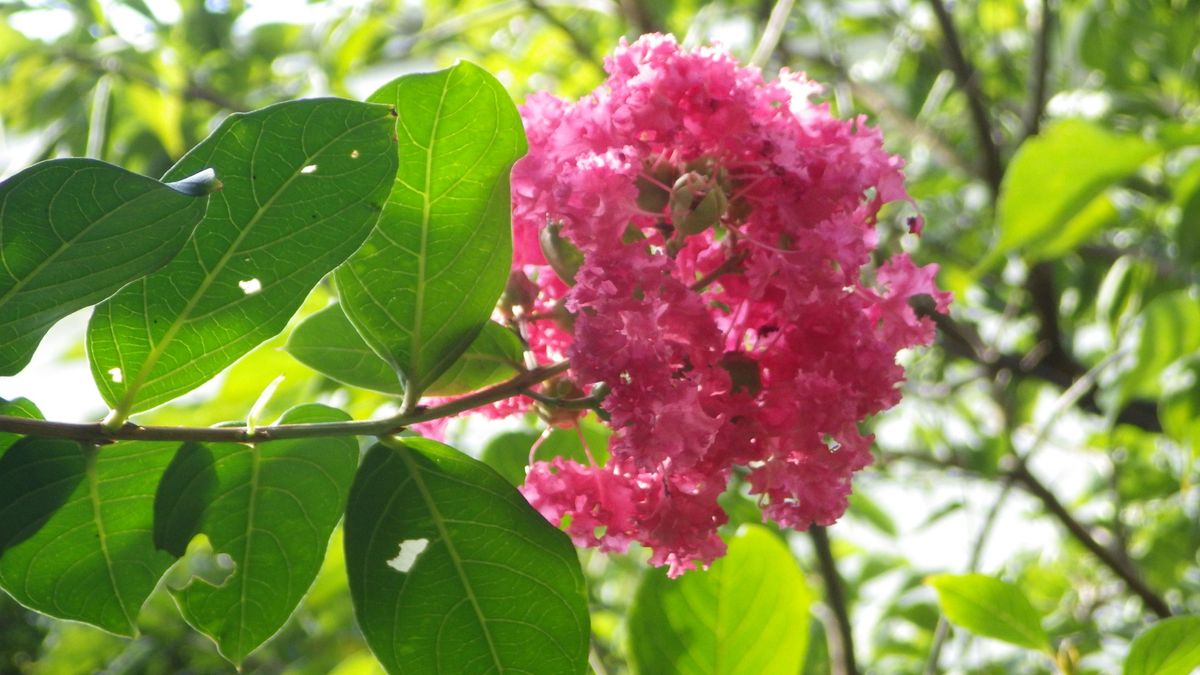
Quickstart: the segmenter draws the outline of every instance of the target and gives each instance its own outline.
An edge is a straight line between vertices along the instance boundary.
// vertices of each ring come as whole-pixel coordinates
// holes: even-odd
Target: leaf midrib
[[[463,567],[461,558],[446,528],[445,521],[438,508],[422,477],[420,468],[408,454],[416,451],[406,446],[398,454],[404,463],[431,515],[431,519],[445,544],[447,551],[478,621],[494,663],[498,672],[504,672],[504,668],[487,623],[472,586]]]
[[[87,477],[89,498],[92,510],[94,524],[98,534],[98,544],[103,557],[108,578],[119,607],[129,627],[136,633],[136,622],[131,616],[117,583],[113,563],[107,541],[107,534],[103,523],[96,466],[97,450],[92,450],[85,464],[85,473]]]
[[[298,168],[269,199],[257,209],[253,217],[247,223],[213,268],[205,274],[200,286],[171,324],[161,340],[153,346],[145,361],[116,407],[127,414],[135,403],[137,394],[144,385],[146,379],[177,334],[187,322],[190,315],[224,268],[233,257],[244,240],[254,229],[275,202],[301,174]],[[346,129],[311,154],[307,154],[301,166],[307,166],[318,156],[346,136],[364,127],[378,122],[373,118],[354,126]],[[145,281],[141,292],[146,293]],[[253,195],[257,205],[257,195]],[[259,132],[261,138],[262,128]]]

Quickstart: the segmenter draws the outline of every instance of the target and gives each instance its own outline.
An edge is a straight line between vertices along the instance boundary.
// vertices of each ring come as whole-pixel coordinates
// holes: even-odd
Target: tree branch
[[[1047,95],[1047,85],[1049,66],[1049,46],[1054,16],[1050,0],[1040,0],[1040,14],[1030,58],[1029,89],[1028,105],[1024,117],[1025,136],[1029,137],[1038,133]]]
[[[579,56],[597,68],[603,71],[603,63],[596,55],[587,41],[585,40],[565,22],[547,8],[538,0],[525,0],[528,7],[534,12],[565,35],[569,40],[573,48]]]
[[[519,394],[525,389],[566,371],[570,365],[567,360],[552,365],[524,372],[509,380],[435,407],[418,409],[383,419],[328,423],[290,424],[261,427],[250,430],[243,426],[221,427],[143,426],[128,422],[115,430],[108,430],[100,423],[69,423],[5,416],[0,416],[0,431],[47,438],[60,438],[101,445],[123,440],[257,443],[287,439],[358,435],[367,436],[384,436],[394,434],[411,425],[451,416]]]
[[[830,643],[833,660],[841,665],[841,675],[858,675],[858,670],[854,650],[852,630],[841,580],[832,552],[826,528],[814,524],[809,531],[826,591],[825,600],[833,612],[836,624],[836,639],[830,639]]]
[[[993,129],[987,112],[988,106],[975,74],[975,70],[967,59],[961,45],[957,30],[943,0],[929,0],[944,36],[944,49],[952,71],[959,86],[967,97],[968,107],[982,156],[982,173],[992,193],[993,199],[998,195],[1003,173],[1003,166]]]
[[[1067,529],[1070,534],[1122,580],[1131,591],[1142,599],[1147,608],[1160,618],[1167,618],[1173,615],[1167,603],[1143,581],[1136,570],[1122,561],[1118,556],[1095,540],[1085,527],[1073,517],[1052,492],[1030,472],[1024,462],[1018,462],[1016,467],[1010,473],[1013,479],[1039,500],[1045,509],[1050,513]]]

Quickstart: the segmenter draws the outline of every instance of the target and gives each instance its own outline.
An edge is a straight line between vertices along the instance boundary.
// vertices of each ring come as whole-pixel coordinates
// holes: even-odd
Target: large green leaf
[[[395,370],[368,346],[338,305],[333,304],[313,314],[298,325],[288,339],[287,350],[300,362],[329,377],[349,385],[402,396],[404,388]],[[454,395],[476,390],[504,380],[516,374],[522,362],[523,345],[513,332],[490,320],[460,358],[425,391],[430,395]]]
[[[34,165],[0,183],[0,375],[13,375],[26,365],[47,330],[65,315],[105,299],[128,283],[162,267],[178,253],[204,215],[208,193],[217,183],[210,172],[176,185],[168,185],[92,159],[60,159]]]
[[[1166,369],[1179,359],[1195,355],[1200,349],[1200,302],[1186,289],[1159,296],[1149,303],[1143,312],[1139,336],[1137,340],[1136,366],[1124,375],[1122,393],[1124,400],[1140,397],[1157,398],[1162,394],[1161,376]]]
[[[1160,621],[1142,633],[1134,640],[1126,657],[1123,670],[1124,675],[1188,675],[1200,668],[1200,615],[1171,617]]]
[[[358,443],[353,437],[280,440],[255,447],[231,443],[186,446],[161,482],[157,517],[170,526],[160,529],[160,542],[179,553],[196,531],[206,535],[215,555],[228,555],[235,567],[224,584],[216,587],[200,579],[173,593],[187,621],[216,641],[222,654],[237,664],[281,628],[310,587],[322,563],[331,534],[342,515],[358,459]],[[350,419],[344,412],[314,404],[291,409],[278,422],[290,424],[343,421]]]
[[[935,575],[926,580],[936,589],[942,610],[949,621],[973,633],[1031,649],[1046,651],[1050,649],[1049,639],[1041,624],[1041,616],[1017,586],[983,574]]]
[[[728,554],[705,571],[692,571],[672,581],[660,569],[646,572],[629,614],[629,647],[635,671],[648,675],[662,673],[682,675],[792,675],[798,673],[806,655],[812,595],[791,552],[779,538],[761,525],[743,526],[729,543]]]
[[[436,674],[511,672],[558,674],[585,673],[587,666],[589,623],[582,573],[574,550],[566,536],[543,519],[510,484],[485,465],[439,443],[414,437],[374,446],[367,454],[352,489],[345,521],[346,564],[357,618],[368,644],[388,671]]]
[[[202,384],[257,345],[281,331],[315,284],[359,246],[375,223],[394,177],[396,162],[392,117],[389,107],[336,99],[314,99],[284,103],[246,114],[233,115],[166,174],[168,179],[191,173],[199,166],[215,166],[224,183],[184,251],[160,271],[133,284],[97,307],[89,326],[88,343],[94,378],[105,400],[123,413],[153,408]]]
[[[1160,151],[1158,147],[1135,136],[1115,134],[1085,120],[1064,120],[1045,128],[1042,133],[1024,142],[1015,155],[1005,175],[999,198],[999,240],[980,268],[985,269],[1002,259],[1007,253],[1020,250],[1037,257],[1061,254],[1084,241],[1111,219],[1112,207],[1105,202],[1091,206],[1111,185],[1131,174],[1148,159]]]
[[[396,183],[374,233],[358,253],[336,273],[343,310],[367,342],[401,376],[414,402],[468,348],[488,319],[504,287],[511,263],[510,167],[527,150],[521,119],[503,87],[489,74],[471,63],[461,63],[447,70],[401,77],[376,91],[369,100],[394,105],[400,113],[396,122],[400,160]]]
[[[120,635],[135,635],[137,613],[175,557],[156,547],[153,538],[155,488],[174,454],[177,444],[162,442],[125,442],[98,448],[67,441],[27,437],[9,447],[0,460],[0,586],[25,606],[54,617],[85,622]]]

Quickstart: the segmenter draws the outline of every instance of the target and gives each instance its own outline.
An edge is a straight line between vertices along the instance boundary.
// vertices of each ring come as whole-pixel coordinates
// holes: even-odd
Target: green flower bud
[[[550,223],[539,232],[539,242],[541,250],[548,263],[558,276],[569,285],[575,285],[575,276],[583,261],[583,253],[570,242],[560,235],[561,223]]]

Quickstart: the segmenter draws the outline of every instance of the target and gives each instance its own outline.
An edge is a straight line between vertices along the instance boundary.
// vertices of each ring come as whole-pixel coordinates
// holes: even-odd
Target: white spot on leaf
[[[360,154],[358,150],[357,149],[353,149],[350,154],[351,159],[355,159],[359,158]]]
[[[304,174],[310,174],[314,173],[317,169],[317,165],[313,164],[302,167],[299,173]]]
[[[256,278],[254,278],[247,280],[239,281],[238,284],[241,289],[247,296],[261,291],[262,287],[260,280]]]
[[[107,372],[113,382],[118,384],[122,383],[123,379],[123,374],[121,368],[115,367],[108,370]]]
[[[415,564],[420,556],[426,549],[429,543],[429,539],[421,538],[422,539],[405,540],[400,543],[399,552],[397,556],[387,562],[388,566],[402,573],[407,573]]]

